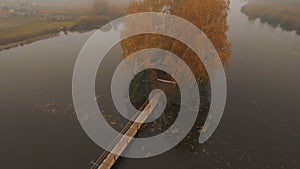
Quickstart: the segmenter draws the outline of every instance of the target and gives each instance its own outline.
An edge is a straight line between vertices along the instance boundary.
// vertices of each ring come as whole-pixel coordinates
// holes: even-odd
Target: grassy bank
[[[5,45],[10,43],[14,43],[19,41],[23,41],[27,39],[34,38],[41,36],[60,32],[64,27],[69,29],[70,28],[77,23],[74,21],[51,21],[41,20],[39,21],[35,21],[31,23],[27,23],[16,27],[7,29],[0,32],[0,45]]]
[[[6,19],[0,20],[0,24],[6,25],[6,28],[2,25],[2,30],[0,30],[0,50],[9,48],[9,46],[14,47],[19,43],[21,44],[34,42],[32,41],[36,40],[43,39],[43,37],[48,37],[61,31],[77,31],[82,32],[87,31],[98,28],[110,21],[112,18],[108,16],[88,15],[90,16],[84,16],[77,18],[73,20],[65,21],[53,21],[38,19],[26,19],[28,20],[21,19],[19,23],[17,19],[10,20]]]
[[[47,3],[45,4],[41,3],[37,6],[33,7],[38,11],[38,14],[32,15],[22,15],[12,14],[8,16],[0,15],[0,50],[5,49],[19,45],[50,37],[62,31],[74,31],[83,32],[99,28],[110,21],[124,15],[126,7],[119,5],[109,5],[102,9],[102,3],[100,3],[100,7],[98,6],[93,6],[87,2],[82,1],[70,4],[65,2],[57,3]],[[15,4],[10,6],[12,8],[16,8],[19,4]]]

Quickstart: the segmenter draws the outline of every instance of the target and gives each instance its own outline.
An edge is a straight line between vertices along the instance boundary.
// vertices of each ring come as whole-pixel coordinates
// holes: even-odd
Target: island
[[[296,31],[299,35],[300,33],[300,1],[298,0],[250,0],[246,5],[242,7],[242,12],[248,16],[250,20],[254,20],[258,18],[263,22],[269,23],[271,25],[275,26],[279,26],[285,30],[290,31]]]

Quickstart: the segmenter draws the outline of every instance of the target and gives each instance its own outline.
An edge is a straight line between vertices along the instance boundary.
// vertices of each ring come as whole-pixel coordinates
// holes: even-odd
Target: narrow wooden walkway
[[[98,161],[91,163],[94,165],[90,168],[93,169],[110,169],[116,162],[122,153],[130,143],[142,125],[152,112],[155,107],[157,104],[161,96],[162,95],[158,94],[154,96],[150,99],[151,100],[145,102],[140,111],[142,111],[141,113],[137,112],[122,130],[120,133],[114,140],[108,148],[111,152],[106,151],[102,153],[102,155],[96,160]]]

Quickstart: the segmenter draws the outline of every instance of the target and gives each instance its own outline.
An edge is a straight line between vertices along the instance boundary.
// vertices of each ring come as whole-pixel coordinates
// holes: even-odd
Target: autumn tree
[[[228,41],[226,33],[228,31],[227,16],[229,2],[226,0],[146,0],[142,1],[132,2],[128,9],[128,13],[151,12],[161,12],[173,14],[183,18],[191,22],[203,31],[214,45],[223,64],[226,64],[229,58],[231,50],[230,49],[230,44]],[[139,50],[149,48],[159,48],[167,50],[179,56],[190,68],[198,81],[204,82],[208,80],[208,77],[205,68],[194,52],[185,45],[174,39],[159,35],[153,35],[145,34],[143,35],[139,35],[122,41],[123,55],[125,57]],[[152,21],[144,19],[144,25],[151,26]],[[138,29],[129,24],[126,27],[125,31],[129,29]],[[185,25],[176,25],[180,27]]]

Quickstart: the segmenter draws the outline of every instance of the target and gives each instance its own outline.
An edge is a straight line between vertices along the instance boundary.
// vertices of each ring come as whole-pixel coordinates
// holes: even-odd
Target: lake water
[[[228,88],[228,96],[224,115],[218,128],[211,139],[205,144],[196,144],[192,141],[181,144],[162,155],[146,159],[133,159],[121,158],[114,168],[149,169],[155,168],[160,169],[170,168],[175,169],[214,168],[281,168],[294,169],[299,168],[299,155],[300,112],[299,108],[300,88],[300,36],[293,32],[286,32],[279,28],[274,28],[258,20],[250,22],[245,15],[239,11],[243,3],[238,0],[233,0],[228,20],[230,27],[228,34],[232,47],[232,55],[226,69]],[[76,118],[72,106],[72,94],[71,89],[73,68],[80,49],[93,32],[86,33],[72,33],[40,41],[0,52],[0,123],[1,143],[0,150],[1,168],[79,168],[89,168],[89,162],[99,156],[102,150],[87,137]],[[101,75],[110,77],[117,62],[108,59],[104,69]],[[109,55],[117,55],[121,60],[121,54],[117,45]],[[109,85],[109,80],[103,81],[103,85]],[[113,103],[107,103],[108,107]]]

